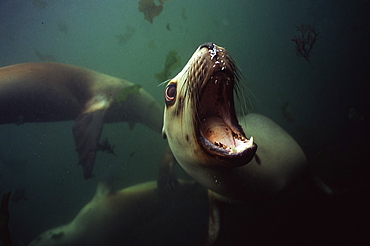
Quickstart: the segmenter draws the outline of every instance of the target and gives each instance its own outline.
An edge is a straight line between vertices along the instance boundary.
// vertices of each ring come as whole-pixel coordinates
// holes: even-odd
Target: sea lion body
[[[104,120],[106,122],[115,122],[128,121],[139,122],[144,124],[156,131],[160,131],[161,125],[161,119],[157,116],[153,116],[153,110],[157,109],[157,101],[142,89],[136,96],[128,95],[127,100],[121,103],[116,101],[116,96],[125,88],[135,85],[128,81],[90,70],[70,65],[57,63],[24,63],[0,68],[0,105],[8,105],[0,108],[0,124],[15,123],[22,117],[24,122],[43,122],[73,120],[80,114],[84,114],[102,109],[111,108]],[[118,108],[123,109],[121,113],[117,113]],[[151,116],[152,121],[145,121]]]
[[[79,162],[84,168],[84,177],[88,179],[91,175],[92,168],[96,153],[97,145],[104,122],[116,122],[127,121],[133,123],[139,122],[159,132],[162,124],[161,116],[163,111],[154,98],[143,89],[139,87],[131,92],[135,85],[128,81],[90,70],[70,65],[55,63],[24,63],[0,68],[0,124],[34,122],[44,122],[76,120],[73,130],[76,146],[79,156]]]
[[[148,182],[136,185],[114,192],[106,185],[102,183],[99,184],[96,194],[92,200],[82,208],[73,221],[68,224],[44,232],[29,244],[32,246],[56,246],[131,245],[170,245],[178,241],[176,237],[180,236],[182,241],[177,245],[198,245],[202,236],[206,237],[207,229],[208,210],[207,194],[206,190],[192,181],[180,181],[180,185],[174,196],[168,199],[162,199],[158,195],[156,182]]]
[[[214,193],[219,198],[229,200],[250,201],[264,199],[275,195],[281,191],[290,183],[302,174],[306,168],[306,159],[302,150],[292,137],[271,120],[266,117],[256,114],[251,114],[237,120],[233,97],[235,88],[238,88],[238,72],[234,63],[227,51],[223,48],[211,43],[207,43],[198,48],[180,73],[169,82],[165,90],[165,100],[166,104],[164,116],[163,136],[167,138],[170,147],[179,164],[196,180]]]

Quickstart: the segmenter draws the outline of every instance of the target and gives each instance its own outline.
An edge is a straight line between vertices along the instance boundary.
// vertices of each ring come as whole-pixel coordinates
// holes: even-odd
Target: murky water
[[[177,73],[200,44],[211,41],[228,49],[243,74],[250,111],[265,115],[273,119],[292,135],[303,148],[314,169],[332,186],[354,193],[365,191],[369,159],[363,146],[368,144],[369,100],[367,88],[369,80],[368,17],[365,10],[369,8],[369,1],[251,0],[247,1],[193,0],[182,1],[178,0],[165,1],[161,12],[156,17],[139,11],[139,0],[43,1],[2,0],[0,4],[0,67],[18,63],[52,61],[80,66],[138,83],[163,105],[163,87],[158,87],[158,74],[164,70],[167,54],[176,54],[176,63],[165,74],[169,79]],[[115,146],[116,156],[99,152],[94,167],[94,177],[86,181],[82,177],[82,168],[77,165],[77,157],[71,129],[74,123],[70,122],[0,125],[0,193],[18,189],[25,189],[24,198],[10,203],[10,230],[15,245],[26,245],[43,231],[71,221],[79,210],[93,197],[98,182],[108,172],[114,172],[117,189],[156,178],[159,163],[167,144],[161,135],[140,124],[131,129],[127,123],[105,124],[102,136]],[[296,28],[303,24],[311,26],[318,35],[307,60],[296,54],[294,38],[299,38],[302,33]],[[177,168],[178,177],[187,177],[183,170]],[[343,205],[338,211],[349,208]]]

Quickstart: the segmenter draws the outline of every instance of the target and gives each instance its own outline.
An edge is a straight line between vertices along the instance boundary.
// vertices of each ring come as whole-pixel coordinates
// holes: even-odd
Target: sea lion
[[[180,180],[178,189],[172,196],[164,199],[158,195],[156,181],[148,182],[136,185],[117,191],[113,191],[104,183],[99,183],[96,193],[93,199],[81,209],[75,218],[68,224],[46,231],[31,242],[29,246],[50,246],[119,245],[174,245],[201,245],[207,235],[208,209],[207,193],[205,189],[193,181]]]
[[[268,198],[277,194],[306,170],[306,158],[302,150],[295,140],[274,122],[266,117],[256,114],[250,114],[237,120],[234,103],[234,90],[240,86],[238,80],[240,75],[233,60],[225,49],[212,43],[206,43],[198,48],[180,73],[170,80],[165,89],[164,96],[165,100],[164,121],[162,132],[179,164],[196,180],[207,188],[214,192],[217,198],[229,200],[250,201]]]
[[[0,124],[34,122],[43,122],[76,120],[73,129],[73,133],[79,158],[79,162],[83,167],[85,180],[91,176],[99,139],[104,122],[116,122],[127,121],[131,123],[140,122],[159,133],[162,126],[162,109],[154,98],[139,86],[125,80],[75,66],[57,63],[25,63],[0,68]]]
[[[29,244],[32,246],[43,245],[49,246],[92,245],[175,245],[213,245],[219,233],[219,210],[209,199],[207,190],[193,180],[178,180],[172,169],[175,159],[168,147],[164,154],[156,181],[147,182],[128,187],[115,192],[112,187],[113,180],[111,174],[105,175],[105,181],[100,181],[95,195],[92,200],[81,209],[77,215],[70,223],[44,232]]]

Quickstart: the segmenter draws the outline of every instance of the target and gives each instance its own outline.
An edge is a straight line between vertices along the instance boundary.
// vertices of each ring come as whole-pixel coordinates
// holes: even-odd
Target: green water
[[[174,0],[165,2],[161,13],[150,23],[138,9],[138,0],[93,0],[39,1],[2,0],[0,4],[0,66],[26,62],[54,61],[80,66],[138,83],[163,105],[163,87],[158,87],[158,75],[165,67],[167,54],[173,50],[180,58],[181,67],[174,66],[166,80],[177,74],[199,45],[211,41],[227,49],[242,72],[248,99],[251,103],[250,111],[261,113],[275,120],[295,138],[305,151],[309,159],[313,159],[323,150],[333,150],[340,141],[340,135],[350,126],[356,128],[347,116],[352,107],[368,120],[369,103],[362,83],[368,81],[369,55],[368,43],[369,25],[366,11],[369,7],[368,1],[250,0],[246,1],[196,0]],[[45,230],[69,222],[81,208],[92,198],[99,180],[108,171],[115,173],[116,187],[121,188],[134,184],[155,179],[166,141],[158,134],[138,123],[132,130],[127,123],[106,124],[101,137],[107,137],[110,143],[115,145],[116,156],[98,153],[95,163],[94,172],[95,177],[87,181],[83,180],[81,167],[76,165],[77,157],[71,130],[74,122],[0,125],[0,192],[22,188],[27,189],[27,200],[11,204],[11,216],[10,227],[14,240],[27,243]],[[298,35],[296,28],[302,24],[312,24],[319,34],[310,58],[311,65],[304,59],[296,55],[293,39]],[[338,176],[331,176],[330,166],[326,173],[333,180],[339,180],[337,185],[345,188],[354,184],[342,183],[341,177],[346,175],[346,168],[339,166]],[[178,167],[177,172],[180,177],[188,177]],[[355,175],[349,180],[357,180]]]

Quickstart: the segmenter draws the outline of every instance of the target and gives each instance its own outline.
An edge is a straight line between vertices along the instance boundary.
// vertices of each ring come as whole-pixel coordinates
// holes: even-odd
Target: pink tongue
[[[203,120],[205,121],[202,124],[202,128],[201,130],[205,138],[207,138],[210,142],[215,143],[222,143],[222,144],[227,146],[227,147],[231,146],[235,146],[235,143],[233,138],[231,129],[230,129],[220,117],[209,117]]]

